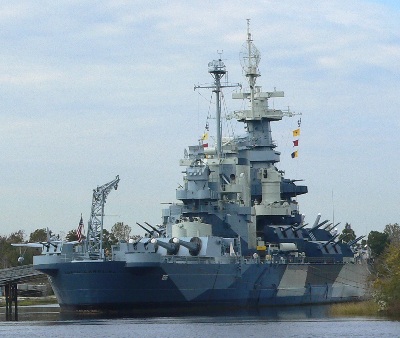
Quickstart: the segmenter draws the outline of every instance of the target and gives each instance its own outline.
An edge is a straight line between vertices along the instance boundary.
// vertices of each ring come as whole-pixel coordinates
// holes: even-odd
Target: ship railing
[[[240,263],[240,257],[238,256],[226,257],[225,256],[221,257],[215,257],[193,256],[166,256],[164,257],[164,261],[165,263],[188,264],[225,264]]]
[[[244,257],[243,262],[245,264],[303,264],[342,264],[346,263],[331,257],[300,257],[288,256],[272,255],[267,255],[264,257],[259,257],[255,258],[250,256]]]
[[[343,262],[338,260],[334,258],[329,257],[285,257],[280,256],[276,257],[272,257],[271,262],[275,264],[343,264]]]
[[[81,253],[77,254],[78,253],[70,254],[72,253],[64,254],[60,253],[62,254],[58,254],[60,261],[65,262],[63,263],[74,261],[80,261],[86,259],[88,257]]]
[[[318,264],[316,263],[323,264],[344,264],[343,261],[339,261],[336,259],[332,257],[304,257],[304,263],[313,263]]]
[[[209,206],[207,205],[199,205],[201,206],[197,206],[196,209],[197,212],[208,212],[209,210]],[[185,206],[183,207],[182,208],[182,212],[191,212],[193,211],[192,207],[189,207]],[[214,197],[216,200],[217,196],[216,198],[217,195],[211,197]]]
[[[221,257],[184,256],[174,256],[165,256],[163,261],[167,263],[186,264],[258,264],[306,264],[304,265],[313,264],[346,264],[342,261],[338,261],[337,259],[329,257],[287,257],[275,255],[267,257],[259,257],[245,256],[247,257],[233,256],[229,257],[225,256]]]

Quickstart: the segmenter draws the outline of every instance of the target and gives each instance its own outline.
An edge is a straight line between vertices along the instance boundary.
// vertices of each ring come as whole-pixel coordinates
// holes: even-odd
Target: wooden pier
[[[34,270],[32,265],[23,265],[25,266],[13,267],[15,268],[0,269],[0,287],[4,286],[5,293],[6,309],[6,320],[11,321],[18,321],[18,306],[17,287],[19,283],[26,282],[44,275],[41,272]],[[13,310],[13,303],[14,305],[14,313]]]

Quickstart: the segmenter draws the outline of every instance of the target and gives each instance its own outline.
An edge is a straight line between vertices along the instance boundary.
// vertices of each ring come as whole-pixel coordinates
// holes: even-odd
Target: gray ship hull
[[[49,275],[54,292],[63,311],[90,310],[119,310],[143,313],[146,310],[173,310],[195,308],[252,308],[268,306],[318,304],[359,300],[366,295],[365,284],[368,270],[364,264],[248,264],[244,263],[222,264],[211,264],[207,261],[190,264],[168,263],[152,264],[140,264],[128,268],[124,262],[108,261],[96,262],[77,262],[37,265],[35,268]]]

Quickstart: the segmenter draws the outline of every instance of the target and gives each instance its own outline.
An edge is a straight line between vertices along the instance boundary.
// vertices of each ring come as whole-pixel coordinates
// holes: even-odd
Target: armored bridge
[[[34,270],[33,265],[26,265],[22,266],[4,269],[0,269],[0,287],[3,286],[5,287],[6,315],[6,320],[12,320],[12,304],[14,301],[14,320],[18,320],[18,316],[17,285],[19,283],[24,282],[43,276],[44,274],[38,271]]]

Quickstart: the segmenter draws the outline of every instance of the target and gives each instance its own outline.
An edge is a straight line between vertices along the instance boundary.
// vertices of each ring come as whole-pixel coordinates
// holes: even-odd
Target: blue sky
[[[81,212],[86,224],[90,213],[92,189],[120,175],[120,188],[109,195],[106,210],[105,227],[109,229],[116,222],[121,221],[133,226],[133,233],[142,233],[133,224],[145,221],[154,224],[160,222],[162,203],[175,201],[175,190],[182,179],[182,169],[178,164],[185,147],[196,143],[203,130],[209,110],[208,91],[193,92],[193,84],[211,82],[206,66],[222,50],[230,81],[244,83],[238,54],[246,37],[246,19],[251,17],[251,29],[255,43],[261,53],[259,84],[266,90],[285,90],[285,98],[272,102],[276,108],[289,108],[302,114],[299,156],[295,161],[289,157],[293,150],[291,131],[297,127],[297,117],[273,124],[273,136],[282,154],[279,168],[285,170],[288,178],[304,179],[309,188],[309,194],[298,199],[307,221],[311,223],[319,212],[326,219],[351,223],[358,236],[373,230],[383,231],[385,224],[399,222],[398,169],[400,165],[398,145],[400,141],[399,94],[400,64],[400,6],[397,1],[239,1],[22,1],[0,1],[0,145],[2,182],[0,186],[0,235],[6,235],[21,228],[28,234],[38,228],[48,227],[58,234],[77,227]],[[225,94],[228,112],[239,109],[241,105],[231,101],[228,90]]]

